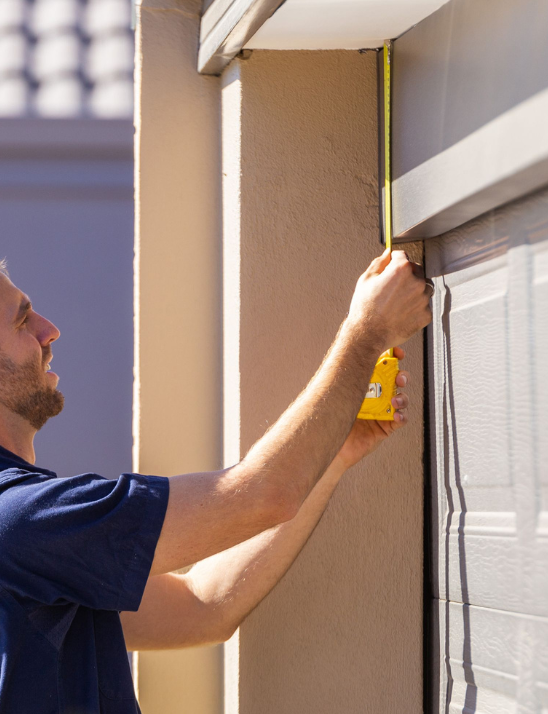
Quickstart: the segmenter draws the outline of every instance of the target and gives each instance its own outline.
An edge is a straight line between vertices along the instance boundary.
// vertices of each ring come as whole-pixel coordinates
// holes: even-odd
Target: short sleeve
[[[49,605],[69,601],[95,609],[116,610],[137,610],[148,578],[170,495],[168,478],[125,473],[112,481],[92,473],[66,478],[49,478],[39,474],[28,474],[28,478],[5,490],[0,497],[0,581],[7,590]]]

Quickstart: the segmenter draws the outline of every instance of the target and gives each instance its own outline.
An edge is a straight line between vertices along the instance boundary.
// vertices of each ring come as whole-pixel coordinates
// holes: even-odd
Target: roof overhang
[[[235,55],[242,49],[303,50],[354,49],[377,48],[387,39],[396,38],[442,6],[448,0],[284,0],[214,0],[202,17],[198,66],[199,71],[206,74],[219,74]]]

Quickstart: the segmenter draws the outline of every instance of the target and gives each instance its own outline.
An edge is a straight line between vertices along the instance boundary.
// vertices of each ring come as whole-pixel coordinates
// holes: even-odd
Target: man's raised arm
[[[339,453],[310,493],[293,519],[200,562],[184,575],[169,573],[149,578],[138,612],[122,612],[122,621],[126,643],[130,650],[169,649],[216,643],[226,641],[247,616],[282,578],[304,546],[320,519],[339,481],[346,470],[369,454],[390,435],[405,425],[407,417],[408,396],[401,392],[391,401],[396,410],[395,420],[382,422],[357,420]],[[401,371],[396,378],[396,386],[402,390],[408,384],[409,374]],[[401,360],[405,356],[402,348],[394,348],[394,355]]]
[[[373,262],[358,281],[348,315],[323,363],[304,391],[272,427],[253,447],[240,463],[222,471],[175,476],[170,479],[170,496],[165,520],[157,546],[151,575],[165,573],[199,561],[293,518],[317,481],[333,460],[349,433],[362,401],[377,358],[385,350],[407,339],[430,322],[429,293],[423,280],[414,274],[413,265],[401,251],[387,252]]]

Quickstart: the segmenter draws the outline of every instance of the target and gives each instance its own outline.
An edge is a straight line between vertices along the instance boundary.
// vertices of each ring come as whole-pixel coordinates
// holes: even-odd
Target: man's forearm
[[[294,519],[260,534],[242,543],[198,563],[185,575],[166,574],[150,578],[139,611],[135,613],[123,613],[122,620],[127,647],[131,649],[169,649],[216,643],[228,639],[245,618],[272,589],[287,571],[307,541],[321,517],[344,471],[344,465],[337,458],[309,495]]]
[[[350,430],[357,414],[379,351],[375,343],[364,346],[352,336],[350,327],[343,327],[324,362],[305,390],[239,464],[222,472],[175,476],[170,481],[170,498],[152,569],[152,575],[168,572],[199,561],[229,548],[294,517],[309,492],[338,452]]]
[[[338,336],[320,368],[302,393],[273,426],[252,448],[237,468],[249,473],[250,478],[265,478],[277,483],[301,504],[317,481],[334,459],[350,430],[358,412],[380,351],[377,341],[372,338],[369,343],[361,344],[354,337],[350,326],[343,324]]]
[[[209,612],[216,613],[212,618],[226,638],[231,634],[282,578],[304,546],[318,523],[344,471],[344,466],[336,459],[310,493],[294,519],[262,533],[249,540],[199,563],[188,573],[189,585],[199,599],[207,605]]]
[[[355,464],[406,423],[407,395],[401,392],[394,400],[398,418],[393,422],[374,423],[357,421],[341,450],[292,520],[264,532],[242,543],[198,563],[188,574],[178,575],[170,573],[149,578],[141,606],[137,613],[123,613],[122,621],[128,647],[140,649],[166,649],[225,641],[240,623],[267,594],[283,576],[303,547],[319,520],[338,482],[346,469]],[[406,386],[409,376],[406,372],[400,372],[396,378],[396,384],[400,389]],[[400,360],[405,357],[404,351],[396,347],[395,354]]]

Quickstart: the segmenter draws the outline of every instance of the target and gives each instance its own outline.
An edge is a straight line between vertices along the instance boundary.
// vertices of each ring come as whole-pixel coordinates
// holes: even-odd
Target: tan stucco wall
[[[371,52],[259,52],[233,63],[223,77],[223,135],[225,216],[224,325],[224,392],[231,397],[225,406],[225,461],[232,462],[243,454],[301,390],[320,362],[346,312],[356,278],[380,249],[377,235],[378,209],[375,57]],[[411,425],[345,478],[318,529],[287,576],[241,627],[238,635],[226,646],[226,714],[359,714],[417,713],[422,711],[422,339],[419,335],[409,343],[405,367],[413,372]]]
[[[254,52],[249,59],[235,61],[223,78],[224,214],[224,269],[221,264],[220,80],[196,74],[199,3],[186,0],[148,0],[138,7],[136,149],[136,368],[134,426],[134,468],[146,473],[169,474],[219,467],[224,426],[225,462],[234,462],[295,397],[318,365],[346,311],[356,278],[380,248],[377,241],[377,187],[376,84],[374,55],[354,52]],[[251,616],[226,649],[225,711],[229,714],[359,713],[417,712],[421,711],[422,581],[422,343],[420,337],[411,341],[406,367],[414,373],[412,425],[342,482],[322,523],[287,577]],[[142,714],[215,714],[221,711],[220,648],[171,653],[140,653],[136,661]],[[221,361],[221,318],[224,322],[224,353]],[[224,318],[221,309],[221,268],[223,272]]]
[[[219,79],[199,76],[195,70],[200,2],[188,0],[146,0],[138,8],[136,63],[136,195],[135,328],[134,468],[142,472],[164,475],[219,468],[221,459],[220,246],[220,178]],[[221,711],[221,647],[178,652],[140,653],[136,662],[138,691],[143,714],[175,714],[185,710],[194,714],[216,714]]]

